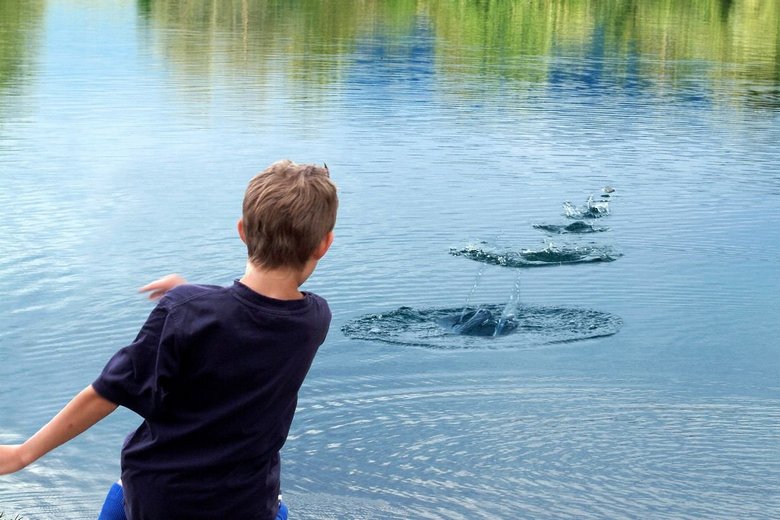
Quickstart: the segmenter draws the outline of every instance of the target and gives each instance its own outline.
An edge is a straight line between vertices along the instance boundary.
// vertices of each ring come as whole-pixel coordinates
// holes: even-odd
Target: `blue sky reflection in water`
[[[298,413],[284,454],[283,491],[296,518],[775,518],[780,516],[780,401],[778,335],[780,68],[777,2],[762,1],[622,2],[168,2],[61,2],[2,2],[0,13],[0,442],[15,442],[31,434],[96,375],[111,354],[132,339],[151,307],[135,289],[161,274],[179,270],[195,281],[226,284],[241,274],[243,249],[234,231],[244,185],[252,174],[277,158],[328,163],[341,190],[342,207],[333,248],[306,287],[327,297],[335,314],[332,330],[302,391]],[[470,306],[500,310],[516,293],[519,308],[573,308],[615,317],[622,325],[614,335],[564,343],[524,342],[522,334],[470,338],[446,349],[346,337],[341,328],[362,318],[408,307],[419,313]],[[122,410],[87,434],[21,473],[0,479],[0,511],[35,518],[92,518],[118,469],[120,444],[139,419]],[[449,251],[477,247],[487,251],[610,250],[615,261],[527,268],[482,264]],[[558,232],[570,223],[565,204],[581,207],[608,185],[615,188],[597,233]]]

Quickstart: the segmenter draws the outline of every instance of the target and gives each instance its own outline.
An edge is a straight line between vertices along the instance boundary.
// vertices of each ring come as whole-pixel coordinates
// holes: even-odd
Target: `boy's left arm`
[[[168,291],[177,286],[182,285],[187,283],[187,280],[178,274],[169,274],[144,286],[139,289],[139,292],[146,292],[150,293],[148,297],[153,300],[159,299]]]
[[[0,474],[12,473],[25,467],[55,448],[67,442],[97,423],[116,409],[117,405],[99,395],[90,385],[73,398],[53,419],[25,442],[19,445],[12,445],[0,446]]]
[[[67,442],[97,423],[116,409],[118,405],[103,397],[90,385],[73,398],[53,419],[25,442],[18,445],[0,445],[0,475],[17,472],[55,448]],[[143,287],[138,291],[150,293],[150,299],[158,299],[167,291],[187,281],[176,273],[159,279]]]

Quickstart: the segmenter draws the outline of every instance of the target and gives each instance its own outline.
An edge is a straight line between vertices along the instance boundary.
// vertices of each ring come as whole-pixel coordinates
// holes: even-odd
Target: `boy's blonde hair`
[[[271,269],[285,267],[302,268],[311,257],[321,242],[334,227],[338,205],[338,199],[335,185],[330,179],[327,166],[301,165],[283,159],[271,165],[249,182],[243,202],[243,225],[249,260],[259,267]]]

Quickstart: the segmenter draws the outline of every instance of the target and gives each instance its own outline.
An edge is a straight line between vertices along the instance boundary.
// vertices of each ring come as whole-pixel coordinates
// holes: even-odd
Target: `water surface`
[[[305,287],[329,299],[334,324],[303,388],[291,436],[283,452],[283,493],[296,518],[431,518],[780,518],[780,384],[778,305],[780,249],[780,5],[762,0],[473,2],[407,1],[267,1],[263,2],[11,0],[0,6],[0,443],[24,440],[97,375],[109,356],[132,339],[151,308],[136,288],[173,270],[200,282],[227,284],[242,273],[244,251],[235,231],[243,190],[250,176],[278,158],[327,163],[340,189],[341,207],[334,245]],[[0,478],[0,511],[32,518],[95,518],[107,488],[118,473],[120,444],[139,419],[121,410],[86,434],[17,475]],[[358,340],[343,327],[406,307],[415,313],[485,307],[498,313],[515,294],[520,309],[572,309],[620,321],[615,333],[556,344],[515,332],[495,337],[441,336],[436,348],[377,340],[370,328]],[[485,252],[546,252],[544,269],[489,265],[449,253],[471,245]],[[549,254],[588,248],[619,253],[612,261],[565,264]],[[596,219],[571,212],[600,197],[610,185],[609,213]],[[599,232],[561,232],[578,218]]]

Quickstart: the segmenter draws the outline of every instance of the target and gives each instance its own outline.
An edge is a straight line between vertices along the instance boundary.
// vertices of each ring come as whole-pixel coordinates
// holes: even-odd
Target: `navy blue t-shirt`
[[[329,328],[331,313],[325,300],[309,292],[301,300],[278,300],[262,296],[237,281],[230,287],[187,285],[174,288],[161,299],[132,344],[116,352],[92,386],[102,397],[136,412],[145,420],[127,439],[122,451],[122,477],[129,520],[158,520],[234,518],[265,520],[275,518],[278,505],[280,466],[279,451],[286,440],[296,407],[298,391]]]

